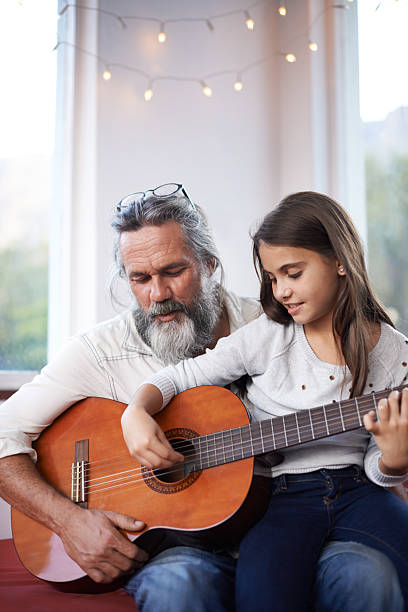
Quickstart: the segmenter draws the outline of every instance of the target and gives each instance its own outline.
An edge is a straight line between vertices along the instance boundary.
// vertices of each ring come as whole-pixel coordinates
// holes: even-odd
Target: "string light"
[[[153,90],[149,87],[144,93],[144,98],[146,102],[150,101],[152,99],[153,95]]]
[[[234,83],[234,90],[238,92],[242,91],[243,87],[243,84],[240,75],[238,75],[236,80]]]
[[[202,90],[205,96],[210,97],[212,96],[212,90],[204,81],[200,81],[201,87],[202,85]]]
[[[254,21],[250,16],[248,11],[244,11],[245,18],[246,20],[245,22],[248,29],[252,31],[254,30],[255,23]]]
[[[243,87],[242,76],[244,72],[252,69],[262,63],[272,60],[272,57],[265,57],[252,62],[245,67],[241,67],[238,74],[236,70],[222,70],[211,74],[201,75],[201,77],[189,77],[166,75],[154,76],[137,67],[117,62],[113,62],[67,41],[58,41],[53,50],[57,49],[61,45],[68,45],[87,55],[95,58],[105,66],[102,76],[106,82],[112,78],[111,68],[121,68],[137,74],[144,78],[148,84],[144,94],[144,99],[149,102],[153,96],[153,84],[158,81],[165,80],[179,82],[190,82],[200,83],[204,96],[211,97],[213,93],[212,89],[206,84],[206,80],[223,75],[235,73],[236,77],[233,86],[236,92],[242,91]],[[75,7],[82,10],[95,10],[116,19],[123,28],[127,27],[127,21],[131,20],[152,21],[159,24],[160,28],[156,39],[161,43],[166,42],[165,26],[170,22],[179,22],[186,21],[186,18],[163,20],[152,17],[121,16],[113,12],[102,9],[90,7],[80,4],[66,2],[59,12],[60,17],[70,8]],[[254,29],[255,23],[247,10],[238,9],[226,13],[210,16],[206,18],[188,18],[187,21],[204,22],[210,31],[214,30],[213,21],[234,14],[244,14],[246,27],[250,30]],[[304,33],[295,38],[304,37],[309,39],[308,44],[309,49],[314,52],[318,51],[318,43],[308,38],[315,22],[325,14],[328,8],[319,13]],[[297,61],[296,55],[292,52],[286,53],[278,52],[273,55],[281,55],[289,64]],[[331,4],[329,9],[349,9],[344,0],[342,4]],[[279,6],[279,14],[283,16],[287,14],[286,3],[282,1]],[[272,0],[261,0],[250,5],[249,10],[258,5],[268,3]],[[22,4],[25,0],[16,0]],[[348,0],[349,4],[354,0]]]
[[[158,36],[158,42],[160,43],[164,43],[166,40],[166,35],[164,31],[164,23],[162,22],[160,26],[160,30]]]

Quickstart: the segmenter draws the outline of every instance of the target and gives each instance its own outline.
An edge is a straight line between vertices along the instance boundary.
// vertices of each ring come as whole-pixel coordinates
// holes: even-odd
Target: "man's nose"
[[[153,277],[152,280],[150,295],[151,302],[161,302],[172,297],[171,289],[167,280],[167,279],[159,277]]]

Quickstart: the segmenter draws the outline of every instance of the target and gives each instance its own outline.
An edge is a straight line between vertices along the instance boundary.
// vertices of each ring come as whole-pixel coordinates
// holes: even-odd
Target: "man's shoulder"
[[[122,313],[112,318],[99,323],[77,335],[87,343],[104,351],[117,353],[123,350],[129,351],[151,352],[142,339],[136,329],[134,322],[133,315],[131,310],[127,310]]]
[[[262,308],[258,300],[254,298],[239,296],[233,292],[225,290],[224,293],[224,303],[227,309],[229,318],[231,331],[235,331],[237,329],[258,318],[262,312]]]

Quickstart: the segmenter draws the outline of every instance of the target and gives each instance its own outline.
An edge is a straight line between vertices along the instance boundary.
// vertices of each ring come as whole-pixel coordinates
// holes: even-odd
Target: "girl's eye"
[[[292,274],[288,274],[289,278],[295,278],[295,279],[301,276],[301,272],[297,272],[299,273]]]

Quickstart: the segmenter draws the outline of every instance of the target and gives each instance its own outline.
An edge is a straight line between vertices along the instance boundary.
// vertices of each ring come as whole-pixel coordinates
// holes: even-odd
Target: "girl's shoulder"
[[[383,370],[389,372],[390,383],[392,386],[400,384],[408,379],[408,338],[402,333],[385,322],[381,322],[381,333],[378,341],[376,345],[370,353],[369,360],[374,365],[380,366]]]
[[[381,329],[378,341],[373,350],[373,353],[392,356],[397,352],[406,352],[408,355],[408,338],[398,330],[385,322],[381,322]]]
[[[291,322],[285,325],[272,320],[264,313],[241,328],[235,331],[232,335],[238,343],[243,342],[247,345],[249,343],[255,347],[260,345],[269,347],[269,351],[281,350],[283,346],[286,347],[295,339],[295,324]]]

